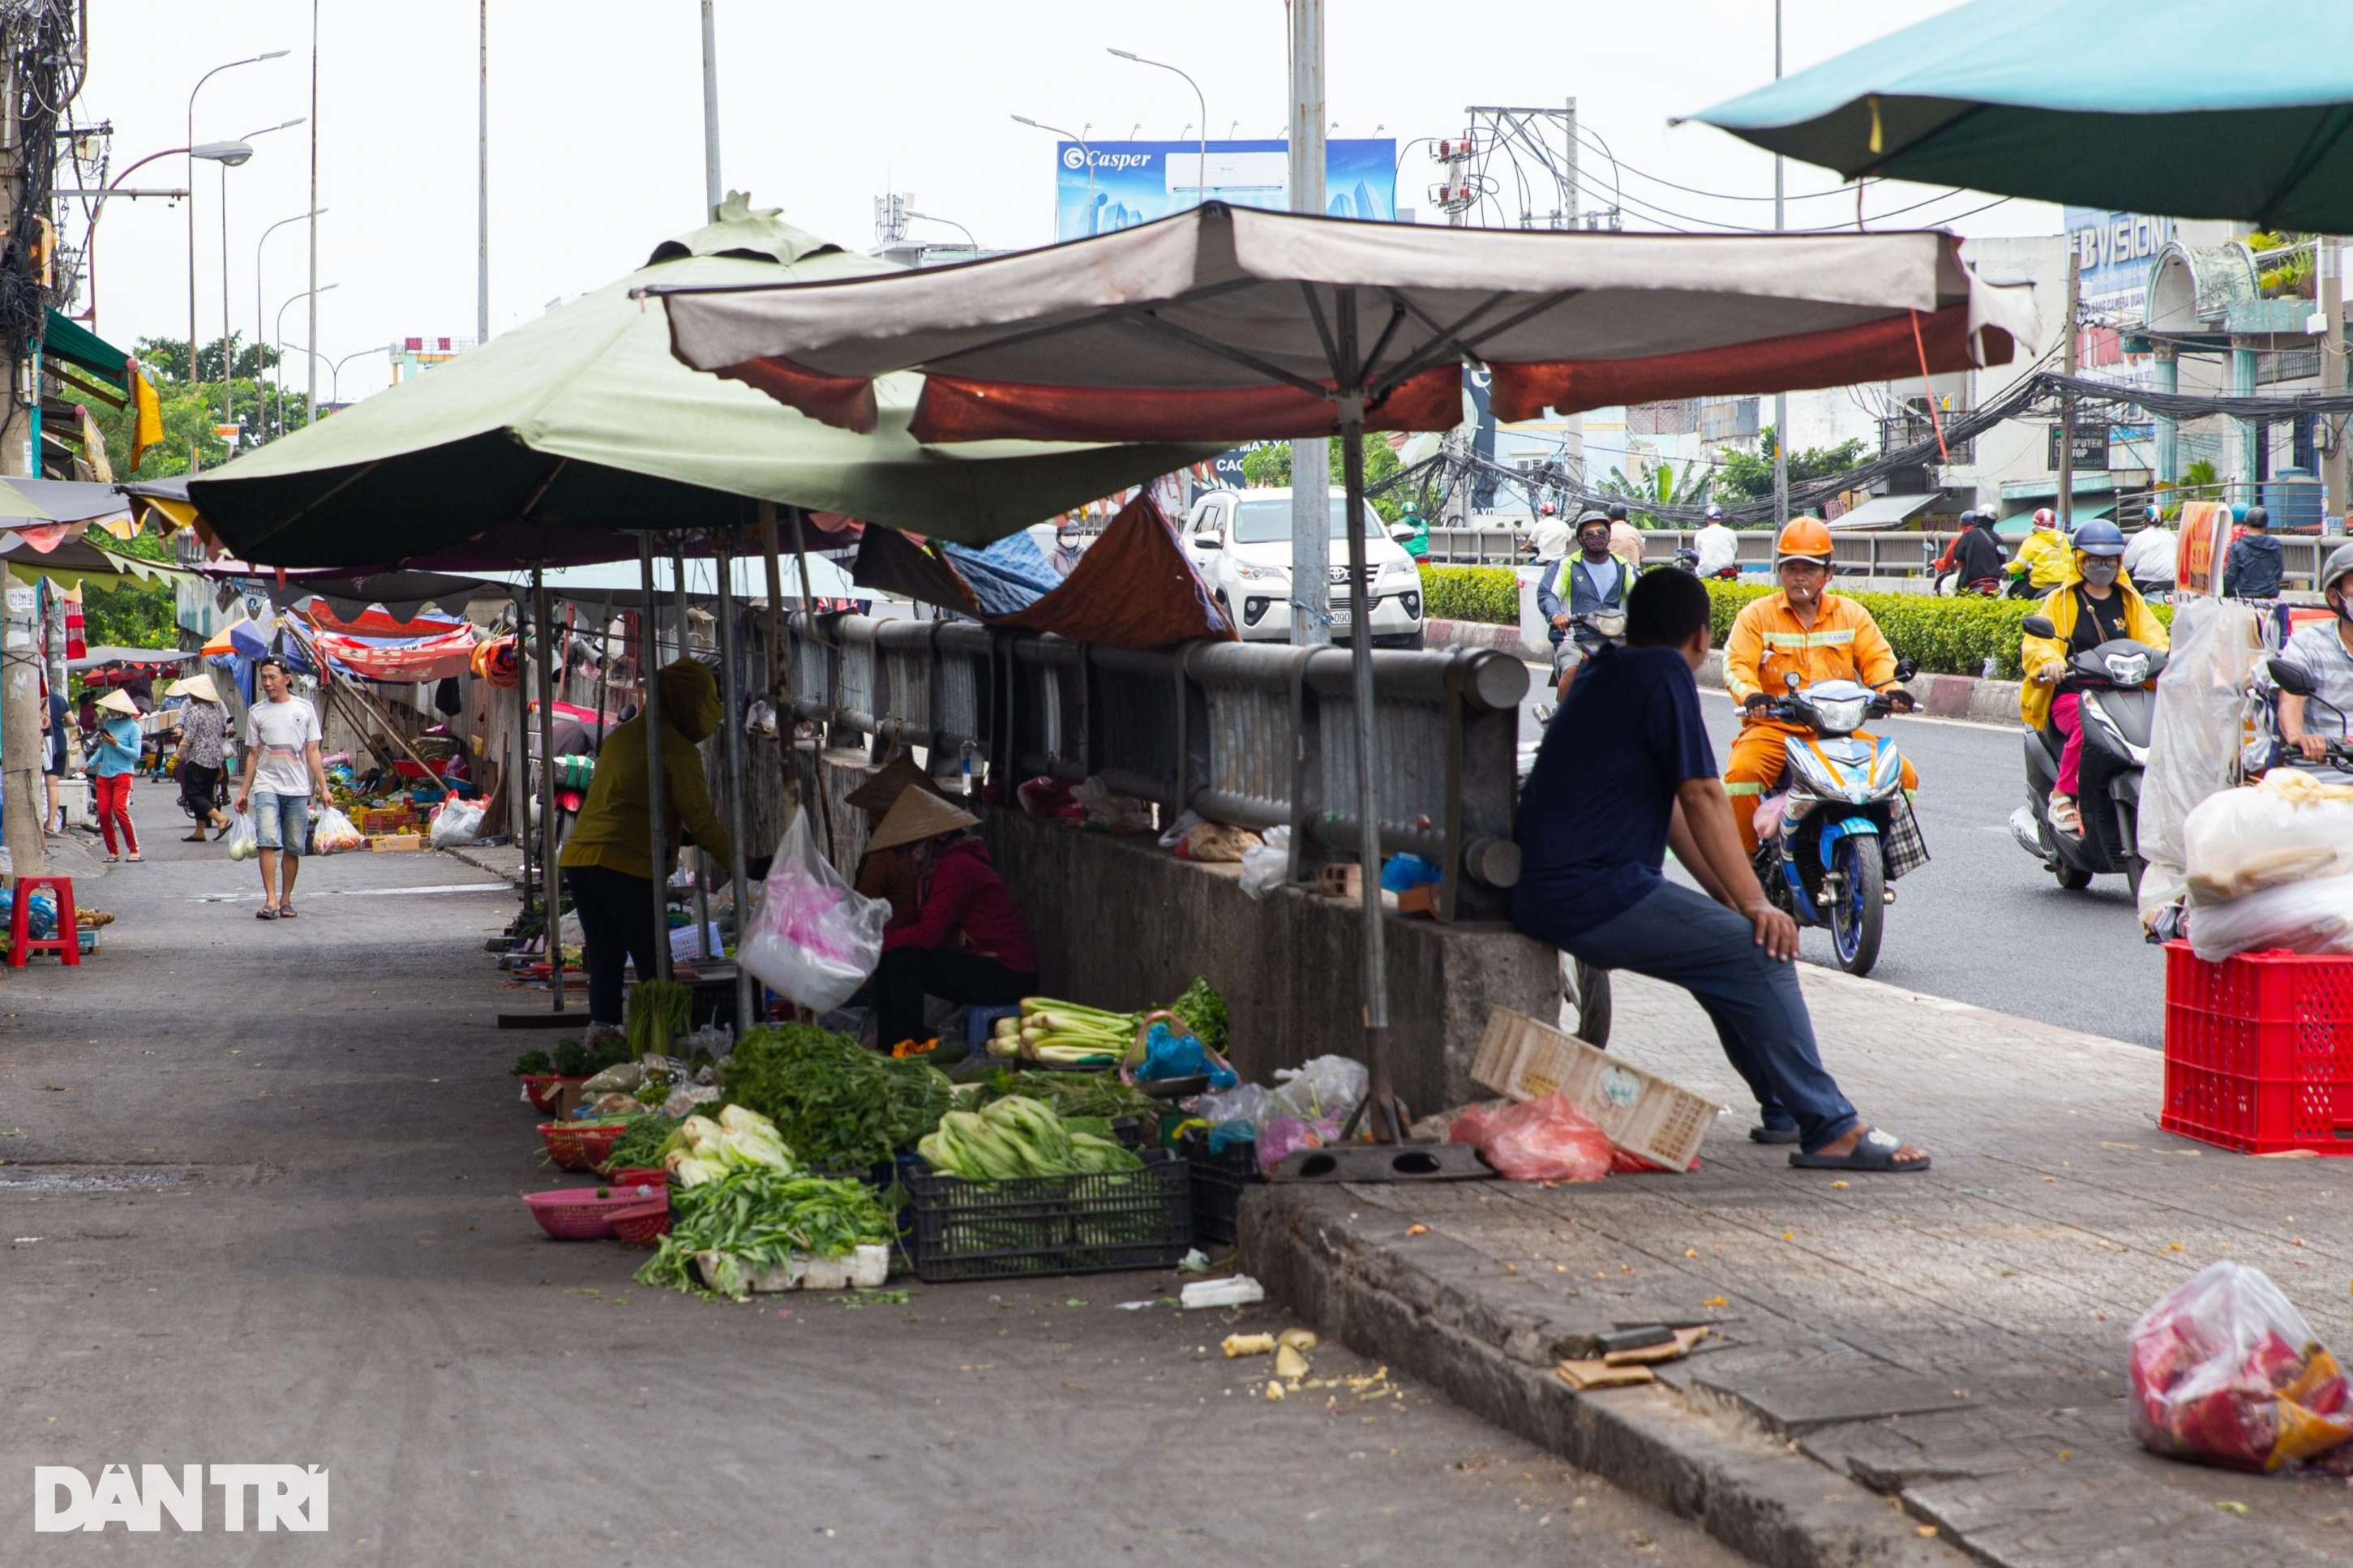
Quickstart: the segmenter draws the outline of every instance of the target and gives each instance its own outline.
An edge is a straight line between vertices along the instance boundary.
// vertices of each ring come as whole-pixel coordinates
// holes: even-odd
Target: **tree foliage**
[[[1657,528],[1663,524],[1647,507],[1701,505],[1708,496],[1714,475],[1713,467],[1704,468],[1695,460],[1685,464],[1679,474],[1672,461],[1645,461],[1632,479],[1616,468],[1602,478],[1598,488],[1602,495],[1629,503],[1629,521],[1640,528]]]
[[[239,426],[237,449],[249,449],[305,422],[308,406],[304,395],[289,387],[283,395],[259,374],[277,365],[277,352],[267,345],[241,345],[235,335],[199,347],[196,363],[206,378],[192,383],[184,377],[189,353],[185,340],[142,338],[134,351],[157,394],[164,439],[147,447],[137,468],[130,467],[132,411],[100,405],[91,408],[116,479],[156,479],[189,472],[192,451],[202,468],[219,467],[234,455],[229,441],[215,432],[224,423]],[[235,374],[225,383],[217,374],[225,362]]]
[[[1250,448],[1244,456],[1243,469],[1246,480],[1253,487],[1289,487],[1292,482],[1292,449],[1289,441],[1262,443]],[[1398,471],[1403,465],[1386,437],[1377,434],[1364,438],[1365,480],[1368,486]],[[1395,491],[1368,498],[1368,503],[1386,524],[1396,522],[1405,512],[1409,496]],[[1345,456],[1341,441],[1337,437],[1327,442],[1331,485],[1343,485]]]
[[[1718,461],[1715,484],[1721,497],[1743,500],[1758,500],[1771,497],[1774,491],[1774,458],[1778,441],[1778,431],[1770,425],[1762,428],[1755,454],[1734,448],[1725,450]],[[1861,438],[1851,438],[1835,446],[1790,451],[1788,474],[1791,484],[1833,477],[1859,467],[1864,459],[1866,446]]]

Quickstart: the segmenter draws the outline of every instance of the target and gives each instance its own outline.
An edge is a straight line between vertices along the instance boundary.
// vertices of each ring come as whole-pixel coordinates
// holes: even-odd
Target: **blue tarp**
[[[980,551],[947,542],[941,547],[972,590],[985,616],[992,617],[1019,613],[1060,584],[1061,579],[1046,560],[1031,536],[1025,531],[1013,533]]]

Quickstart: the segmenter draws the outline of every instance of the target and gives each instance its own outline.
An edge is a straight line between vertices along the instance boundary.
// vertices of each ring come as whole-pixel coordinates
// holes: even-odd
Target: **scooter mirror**
[[[2266,661],[2266,669],[2273,682],[2284,692],[2307,699],[2314,695],[2316,687],[2308,672],[2299,665],[2283,658],[2273,658]]]
[[[1785,685],[1789,691],[1796,692],[1800,687],[1800,675],[1795,670],[1788,672],[1785,676]]]
[[[2029,616],[2021,622],[2021,629],[2026,635],[2042,638],[2052,638],[2057,636],[2055,626],[2049,618],[2040,616]]]

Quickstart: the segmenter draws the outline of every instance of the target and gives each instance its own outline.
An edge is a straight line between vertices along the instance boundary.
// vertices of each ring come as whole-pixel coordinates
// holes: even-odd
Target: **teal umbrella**
[[[2353,233],[2353,14],[2338,0],[2274,0],[2257,8],[2196,0],[1975,0],[1693,117],[1773,152],[1856,177],[1864,174],[2112,210],[2251,221],[2270,228]]]

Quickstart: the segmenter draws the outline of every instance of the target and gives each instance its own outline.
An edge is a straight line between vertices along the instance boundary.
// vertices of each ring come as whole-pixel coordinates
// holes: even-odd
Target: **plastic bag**
[[[1188,829],[1183,843],[1182,853],[1186,858],[1203,863],[1233,863],[1241,861],[1250,850],[1258,847],[1261,842],[1259,835],[1249,829],[1219,822],[1200,821]]]
[[[760,900],[739,947],[739,962],[757,978],[790,999],[820,1014],[842,1005],[881,962],[883,931],[891,913],[887,900],[862,898],[818,854],[806,813],[797,813],[778,847]]]
[[[1091,776],[1071,790],[1071,799],[1083,809],[1087,822],[1119,835],[1145,834],[1153,831],[1150,802],[1115,795],[1099,776]]]
[[[2218,963],[2236,953],[2278,948],[2300,954],[2353,954],[2353,876],[2337,876],[2264,889],[2224,902],[2211,904],[2192,903],[2188,911],[2187,934],[2199,959]]]
[[[473,843],[483,821],[485,807],[481,805],[452,798],[433,815],[428,832],[428,847],[438,850],[460,847]]]
[[[2353,873],[2353,803],[2309,796],[2302,775],[2284,772],[2273,774],[2263,785],[2223,790],[2205,799],[2189,814],[2183,829],[2188,894],[2193,905],[2217,905],[2262,889]]]
[[[1208,1144],[1211,1153],[1222,1153],[1235,1143],[1256,1142],[1259,1121],[1270,1092],[1263,1085],[1245,1083],[1228,1089],[1208,1092],[1195,1097],[1187,1103],[1190,1115],[1210,1124]]]
[[[2151,742],[2139,793],[2138,849],[2146,864],[2137,909],[2145,929],[2151,928],[2162,911],[2180,901],[2186,890],[2185,825],[2191,811],[2209,796],[2231,785],[2242,735],[2242,706],[2248,679],[2264,650],[2256,612],[2244,604],[2189,595],[2176,606],[2167,665],[2158,677]]]
[[[311,853],[322,856],[367,848],[367,840],[351,822],[347,816],[334,806],[328,806],[322,812],[313,830]]]
[[[1345,1126],[1369,1090],[1368,1069],[1352,1059],[1335,1055],[1313,1058],[1297,1069],[1278,1069],[1278,1086],[1261,1105],[1256,1153],[1261,1171],[1272,1171],[1287,1155],[1298,1150],[1323,1147],[1339,1140]]]
[[[1505,1179],[1515,1181],[1599,1181],[1611,1173],[1616,1160],[1613,1147],[1603,1129],[1566,1096],[1557,1092],[1499,1109],[1472,1108],[1455,1118],[1449,1133],[1451,1142],[1469,1143]]]
[[[1289,874],[1290,854],[1290,827],[1275,826],[1266,831],[1259,847],[1245,850],[1242,855],[1240,884],[1243,891],[1255,900],[1263,900],[1283,884]]]
[[[255,859],[259,855],[258,834],[250,816],[243,812],[233,813],[231,827],[226,840],[229,858],[233,862]]]
[[[2135,1324],[2128,1340],[2128,1421],[2135,1437],[2154,1453],[2237,1469],[2267,1472],[2337,1449],[2339,1458],[2353,1459],[2342,1447],[2353,1436],[2353,1384],[2277,1287],[2257,1268],[2220,1261],[2169,1291]]]

